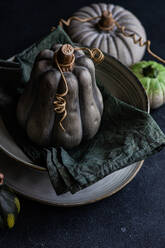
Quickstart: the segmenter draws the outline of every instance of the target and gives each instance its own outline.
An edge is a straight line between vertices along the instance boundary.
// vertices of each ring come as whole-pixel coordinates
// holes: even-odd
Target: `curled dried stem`
[[[146,46],[148,53],[160,62],[165,63],[165,60],[151,51],[151,41],[149,40],[143,41],[143,38],[141,37],[137,37],[135,32],[131,33],[131,34],[126,31],[126,27],[124,25],[122,26],[116,21],[113,19],[112,14],[111,12],[103,11],[102,15],[88,18],[80,18],[76,16],[73,16],[67,19],[66,21],[62,19],[60,20],[59,25],[62,26],[63,26],[64,23],[67,26],[69,26],[72,20],[76,20],[83,23],[91,21],[95,19],[99,19],[100,17],[100,21],[98,23],[98,27],[103,30],[106,31],[111,31],[116,26],[121,33],[126,37],[128,38],[132,38],[134,44],[138,44],[141,47]],[[109,26],[100,24],[101,23],[106,23],[104,22],[100,22],[101,20],[106,19],[106,15],[109,19]]]
[[[68,93],[68,85],[65,77],[64,72],[68,71],[72,69],[75,61],[75,57],[73,53],[74,51],[83,50],[87,51],[89,54],[91,59],[95,61],[93,62],[100,63],[102,62],[104,58],[104,54],[102,53],[100,49],[96,48],[91,49],[83,47],[78,47],[74,48],[69,44],[66,44],[62,46],[61,50],[57,52],[54,54],[55,62],[60,72],[63,79],[65,85],[65,89],[64,93],[60,94],[56,94],[56,99],[53,103],[55,107],[54,108],[55,112],[58,114],[63,114],[63,115],[59,123],[62,130],[65,131],[65,129],[63,126],[62,122],[63,122],[67,115],[66,105],[66,101],[64,98]],[[62,62],[59,62],[58,55],[61,51],[63,52],[63,56],[61,58]]]

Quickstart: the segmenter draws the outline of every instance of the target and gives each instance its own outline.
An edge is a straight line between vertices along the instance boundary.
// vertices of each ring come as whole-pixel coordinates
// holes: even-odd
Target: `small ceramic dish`
[[[16,191],[28,197],[43,203],[62,206],[73,206],[87,204],[102,199],[111,195],[118,191],[133,179],[141,167],[143,162],[143,161],[138,162],[118,171],[115,172],[96,183],[80,191],[75,194],[67,193],[57,196],[50,182],[47,170],[39,165],[34,164],[22,151],[15,143],[6,129],[2,119],[0,119],[0,137],[1,141],[0,148],[4,153],[0,152],[1,170],[5,175],[8,185]],[[117,60],[109,55],[105,55],[104,62],[96,66],[96,77],[103,83],[105,88],[114,96],[129,104],[130,104],[142,110],[149,112],[149,105],[146,93],[140,82],[138,80],[128,68],[123,65]]]

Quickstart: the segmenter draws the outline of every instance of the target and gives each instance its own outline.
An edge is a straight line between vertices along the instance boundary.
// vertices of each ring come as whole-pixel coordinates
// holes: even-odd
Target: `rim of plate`
[[[28,195],[24,192],[19,192],[15,186],[8,184],[16,193],[21,195],[31,200],[38,201],[36,202],[41,203],[47,205],[59,207],[77,207],[86,205],[98,202],[99,201],[109,197],[113,195],[122,189],[128,184],[132,181],[137,174],[141,168],[144,162],[144,160],[143,160],[136,163],[139,164],[135,167],[132,175],[129,179],[119,186],[116,189],[109,193],[102,195],[102,197],[99,197],[93,200],[89,200],[84,202],[72,204],[64,203],[59,203],[55,202],[53,203],[49,201],[40,199],[35,199],[37,198]]]

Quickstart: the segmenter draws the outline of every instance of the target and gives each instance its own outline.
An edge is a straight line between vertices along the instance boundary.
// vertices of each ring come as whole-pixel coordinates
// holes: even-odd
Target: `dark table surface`
[[[0,248],[81,248],[165,248],[165,242],[165,149],[157,154],[147,159],[135,179],[119,192],[111,197],[91,205],[73,208],[61,208],[46,206],[20,197],[22,209],[19,219],[14,229],[10,230],[0,231]],[[84,0],[74,1],[18,1],[0,0],[0,31],[1,35],[0,48],[0,58],[7,58],[24,49],[35,41],[46,35],[52,25],[56,25],[58,20],[63,17],[67,18],[76,10],[81,7],[97,1]],[[165,58],[165,34],[164,30],[165,16],[165,2],[161,0],[154,1],[134,0],[117,1],[113,0],[112,3],[120,5],[132,11],[142,22],[147,32],[148,38],[152,40],[152,48],[156,53]],[[152,112],[152,115],[165,133],[165,105],[157,110]],[[144,59],[152,59],[150,56],[146,55]]]

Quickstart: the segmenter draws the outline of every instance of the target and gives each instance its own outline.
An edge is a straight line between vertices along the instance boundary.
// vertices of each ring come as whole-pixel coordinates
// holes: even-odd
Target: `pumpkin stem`
[[[75,59],[74,52],[74,48],[69,44],[65,44],[64,43],[58,51],[59,52],[55,52],[54,57],[55,63],[57,66],[61,74],[65,85],[65,89],[64,93],[60,94],[56,94],[56,99],[54,102],[54,106],[55,106],[54,110],[55,110],[57,114],[63,114],[63,116],[60,121],[60,126],[63,131],[65,131],[65,129],[62,124],[63,120],[66,118],[67,114],[66,105],[66,100],[63,98],[67,95],[68,91],[68,85],[65,77],[63,72],[69,71],[72,70],[74,63]]]
[[[60,126],[63,131],[65,131],[65,129],[62,124],[63,120],[66,118],[67,114],[66,105],[66,100],[63,98],[67,95],[68,91],[68,85],[65,77],[64,72],[72,69],[75,60],[74,51],[83,50],[87,50],[90,55],[91,59],[98,63],[102,62],[104,58],[104,54],[97,48],[90,49],[85,47],[74,48],[69,44],[65,44],[58,50],[60,51],[55,52],[54,57],[54,61],[60,72],[64,82],[65,86],[65,92],[61,94],[56,94],[56,100],[53,102],[55,107],[54,110],[55,110],[57,114],[63,114],[63,116],[60,121]]]
[[[105,31],[107,30],[108,31],[113,29],[115,25],[115,21],[112,16],[112,13],[108,11],[103,11],[102,14],[100,21],[99,20],[98,25],[99,29],[105,30]]]
[[[55,55],[57,55],[57,59],[62,70],[63,71],[68,71],[72,70],[74,63],[75,58],[74,55],[74,48],[69,44],[64,44]]]
[[[158,76],[159,72],[159,70],[155,68],[151,65],[144,67],[142,72],[145,77],[156,78]]]

